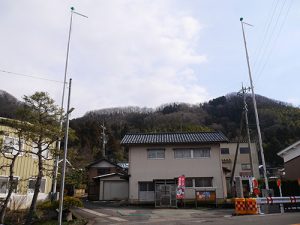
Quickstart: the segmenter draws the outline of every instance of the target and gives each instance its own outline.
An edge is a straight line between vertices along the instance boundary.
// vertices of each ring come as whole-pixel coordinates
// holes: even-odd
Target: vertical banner
[[[176,197],[178,199],[184,199],[185,185],[185,176],[183,175],[181,176],[179,176],[178,179],[178,183]]]

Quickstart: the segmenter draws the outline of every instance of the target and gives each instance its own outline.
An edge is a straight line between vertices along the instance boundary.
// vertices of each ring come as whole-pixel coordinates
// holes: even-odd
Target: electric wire
[[[274,42],[274,37],[273,39],[276,30],[277,30],[278,23],[280,19],[283,9],[286,3],[286,0],[285,0],[279,9],[276,20],[270,31],[270,35],[269,33],[268,38],[264,49],[263,50],[262,54],[261,54],[258,66],[255,69],[255,74],[259,74],[259,70],[260,72],[263,64],[263,63],[267,56],[267,51],[268,53],[271,47],[272,49],[273,45],[269,45]]]
[[[8,71],[3,69],[0,69],[0,72],[3,73],[11,74],[19,76],[28,77],[30,78],[43,80],[53,82],[59,83],[63,83],[65,82],[61,81],[50,79],[37,76],[33,75],[26,74],[13,72],[12,71]],[[67,81],[66,84],[68,83]]]
[[[273,43],[271,48],[270,48],[266,54],[266,57],[264,63],[262,65],[261,69],[257,73],[256,81],[258,81],[262,74],[274,50],[277,43],[277,42],[282,30],[285,23],[288,15],[291,8],[292,2],[292,0],[291,0],[286,10],[280,25],[277,33],[275,38],[273,39]]]
[[[267,35],[271,25],[273,21],[274,16],[278,5],[279,0],[277,0],[276,3],[276,5],[274,0],[273,3],[271,7],[270,13],[268,14],[268,18],[270,14],[271,16],[269,20],[270,21],[266,20],[266,21],[263,31],[262,41],[260,45],[258,45],[253,55],[254,63],[253,62],[253,67],[255,68],[261,53],[262,49],[264,49],[264,47]],[[275,6],[273,5],[275,4]]]

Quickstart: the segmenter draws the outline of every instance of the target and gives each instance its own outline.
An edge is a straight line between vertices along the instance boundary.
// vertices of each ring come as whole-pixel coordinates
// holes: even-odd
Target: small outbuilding
[[[300,179],[300,172],[299,174],[300,168],[300,141],[299,141],[295,143],[294,143],[278,153],[276,154],[279,156],[283,158],[284,162],[285,178],[289,180],[295,180]]]
[[[127,169],[116,164],[106,159],[100,159],[90,164],[86,167],[88,175],[88,200],[124,200],[128,199],[128,182]]]

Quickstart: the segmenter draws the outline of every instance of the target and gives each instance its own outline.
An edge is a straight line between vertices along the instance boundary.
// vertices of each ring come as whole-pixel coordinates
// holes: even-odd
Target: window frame
[[[39,193],[46,193],[46,186],[47,180],[44,176],[41,180],[41,184]],[[28,181],[28,186],[27,193],[34,193],[35,185],[35,184],[34,182],[33,188],[30,188],[30,181],[35,181],[36,183],[36,179],[38,178],[29,178]],[[43,179],[45,181],[44,184],[44,190],[42,190]]]
[[[4,151],[4,154],[11,155],[16,155],[19,151],[19,155],[17,156],[23,156],[24,152],[21,151],[24,149],[24,141],[25,140],[21,139],[21,149],[19,149],[19,138],[10,136],[4,136],[2,146],[5,150],[5,146],[9,146],[11,143],[12,142],[8,143],[7,144],[7,139],[11,139],[13,142],[11,147],[14,149],[8,149],[12,151]]]
[[[196,177],[195,179],[194,177],[194,182],[195,188],[202,188],[213,187],[213,177]],[[207,185],[203,185],[197,186],[196,183],[196,179],[202,179],[201,182],[201,184],[205,184],[206,181],[207,181],[211,184]],[[208,179],[205,181],[204,179]]]
[[[0,195],[6,195],[8,193],[9,187],[8,188],[9,180],[9,176],[6,176],[0,175],[0,179],[2,178],[6,178],[6,190],[4,194],[4,192],[0,192]],[[13,178],[17,180],[17,183],[15,188],[14,189],[13,193],[17,193],[18,191],[19,179],[21,178],[18,176],[14,176]],[[0,189],[1,191],[1,187]]]
[[[187,179],[191,179],[192,182],[192,186],[186,186],[184,187],[194,189],[201,188],[213,188],[213,177],[186,177],[186,181]],[[209,179],[210,186],[196,186],[196,179]]]
[[[241,163],[241,168],[243,171],[247,171],[251,170],[251,164],[249,163]]]
[[[229,155],[230,153],[229,148],[221,148],[221,155]],[[223,151],[226,150],[225,152]]]
[[[240,147],[239,151],[240,149],[240,154],[249,154],[250,153],[250,149],[247,147]],[[247,151],[246,152],[246,150],[247,150]]]
[[[174,154],[174,158],[177,159],[197,159],[210,158],[211,156],[211,148],[209,147],[204,147],[200,148],[173,148]],[[178,153],[179,151],[183,151],[189,152],[189,156],[188,157],[184,154],[180,154],[184,157],[181,157]],[[195,152],[198,151],[202,152],[202,156],[200,153],[199,156],[196,156]]]
[[[165,148],[148,148],[147,151],[147,159],[152,160],[164,160],[165,158]],[[160,152],[163,153],[163,157],[158,157],[158,153]],[[155,156],[154,157],[150,157],[151,152],[154,153],[155,153]]]
[[[44,143],[42,146],[42,150],[44,146],[47,146],[48,148],[42,151],[42,160],[48,160],[50,155],[50,148],[49,150],[50,144],[48,147],[48,144]],[[36,153],[38,152],[38,148],[36,144],[37,143],[33,143],[31,151],[32,152],[31,155],[33,159],[37,159],[38,157]],[[34,151],[34,149],[37,149],[37,151]],[[45,155],[46,153],[46,157]]]

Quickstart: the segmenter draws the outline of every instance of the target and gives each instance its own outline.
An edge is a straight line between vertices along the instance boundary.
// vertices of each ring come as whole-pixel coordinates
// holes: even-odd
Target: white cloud
[[[75,9],[88,15],[89,19],[74,16],[70,55],[69,74],[73,77],[72,104],[76,109],[78,116],[89,110],[106,107],[131,105],[150,106],[156,106],[170,101],[199,102],[208,99],[208,93],[200,84],[193,68],[206,61],[206,56],[195,50],[201,30],[201,23],[195,18],[178,8],[169,1],[129,1],[100,1],[74,2]],[[4,29],[0,38],[0,48],[4,50],[0,55],[1,67],[23,73],[45,74],[51,79],[62,80],[63,74],[69,16],[67,9],[69,5],[60,1],[48,1],[45,5],[36,1],[25,1],[27,3],[19,4],[17,8],[7,4],[8,12],[1,16],[0,25]],[[33,80],[16,78],[9,79],[2,75],[0,88],[8,91],[18,97],[36,90],[46,90],[60,103],[61,85]]]

